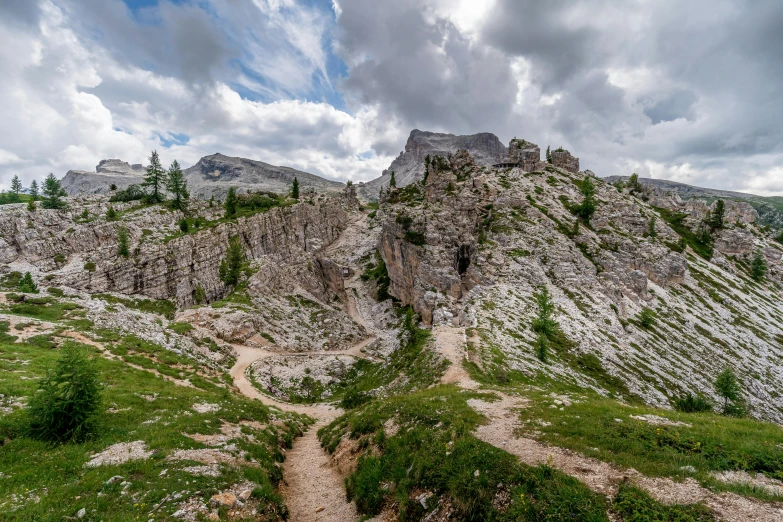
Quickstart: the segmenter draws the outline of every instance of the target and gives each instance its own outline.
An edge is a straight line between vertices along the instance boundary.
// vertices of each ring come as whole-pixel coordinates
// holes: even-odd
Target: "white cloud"
[[[351,115],[326,103],[287,99],[266,103],[244,99],[223,82],[194,83],[143,69],[121,61],[97,41],[77,35],[67,13],[48,0],[44,0],[39,31],[0,24],[0,38],[9,44],[0,51],[0,75],[7,80],[0,84],[0,134],[4,148],[0,150],[0,184],[7,185],[14,174],[19,174],[25,184],[52,171],[60,177],[69,169],[92,170],[100,159],[115,157],[134,163],[145,162],[150,150],[157,147],[165,163],[177,158],[186,168],[203,156],[217,152],[285,165],[339,179],[367,180],[375,177],[393,158],[368,154],[375,135],[385,136],[389,126],[377,121],[377,111],[367,106]],[[315,48],[315,42],[305,37],[288,42],[317,71],[326,65]],[[159,135],[182,134],[189,136],[189,142],[164,148]],[[269,12],[296,9],[292,3],[268,3],[261,6]],[[316,23],[308,14],[299,12],[293,19]],[[278,19],[283,34],[294,29]]]

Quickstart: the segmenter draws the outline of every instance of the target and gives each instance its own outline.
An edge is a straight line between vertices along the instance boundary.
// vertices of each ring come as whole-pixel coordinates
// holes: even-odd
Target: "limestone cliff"
[[[476,162],[482,165],[490,165],[503,161],[506,156],[507,151],[505,147],[495,135],[490,133],[480,133],[472,135],[459,135],[428,132],[415,129],[411,133],[405,145],[405,149],[378,178],[364,184],[360,184],[359,192],[361,196],[370,199],[377,199],[380,187],[388,187],[391,174],[394,170],[397,186],[402,187],[423,178],[424,172],[424,160],[427,155],[433,156],[440,155],[445,157],[462,149],[467,150],[473,157]]]
[[[783,328],[778,310],[783,250],[752,226],[752,218],[741,205],[728,207],[727,228],[714,232],[711,261],[700,257],[655,209],[640,198],[595,178],[597,210],[588,223],[578,220],[572,209],[583,198],[579,188],[589,174],[544,164],[542,169],[527,172],[520,168],[486,168],[465,154],[454,154],[447,169],[431,169],[426,184],[418,182],[390,192],[382,201],[376,217],[382,225],[378,248],[391,278],[390,293],[419,312],[425,323],[462,325],[473,329],[476,349],[470,360],[489,371],[520,371],[529,375],[544,374],[619,395],[636,395],[653,404],[668,405],[670,398],[686,391],[711,393],[714,376],[729,365],[741,375],[749,392],[747,400],[755,415],[783,421],[783,399],[780,394]],[[545,285],[555,298],[557,318],[568,341],[555,347],[550,363],[542,364],[535,356],[536,335],[529,326],[537,310],[533,294]],[[760,285],[749,277],[749,259],[760,248],[770,267],[768,284]],[[638,319],[641,310],[650,309],[657,318],[652,326],[643,326]],[[691,211],[698,216],[706,207],[697,205]]]
[[[171,298],[181,307],[194,303],[196,290],[200,285],[209,301],[222,297],[227,289],[218,277],[218,268],[226,252],[229,236],[239,236],[249,261],[263,259],[269,263],[283,263],[296,260],[332,242],[346,226],[349,210],[357,203],[352,192],[317,197],[289,207],[274,208],[266,212],[226,222],[221,221],[222,209],[209,207],[205,202],[195,202],[192,211],[210,225],[201,230],[183,235],[177,230],[182,213],[130,203],[114,204],[121,217],[118,221],[107,221],[105,215],[108,205],[106,197],[95,196],[71,201],[70,210],[38,210],[29,213],[25,206],[18,205],[0,212],[0,261],[14,269],[50,276],[52,283],[88,291],[139,294],[158,299]],[[130,256],[118,256],[118,234],[123,227],[129,235]]]

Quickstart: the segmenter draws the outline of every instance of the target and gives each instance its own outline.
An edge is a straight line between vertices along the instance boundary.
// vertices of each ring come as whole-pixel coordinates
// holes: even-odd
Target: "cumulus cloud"
[[[0,112],[0,184],[18,172],[26,182],[52,171],[61,176],[69,168],[91,169],[101,158],[116,157],[140,163],[157,147],[166,162],[176,158],[187,167],[204,155],[220,152],[289,166],[340,179],[366,180],[377,176],[401,149],[412,128],[458,133],[495,132],[504,142],[517,135],[546,146],[564,146],[580,157],[583,166],[603,175],[638,173],[706,186],[763,193],[783,193],[780,169],[783,164],[783,53],[783,6],[775,0],[614,1],[537,0],[405,0],[377,2],[354,0],[164,0],[133,10],[121,0],[7,0],[0,3]]]
[[[7,185],[14,174],[20,174],[25,184],[50,172],[61,176],[69,169],[92,170],[100,159],[112,157],[143,164],[152,149],[157,148],[166,163],[177,158],[185,167],[196,162],[201,156],[217,152],[285,165],[337,179],[371,179],[392,160],[371,150],[371,136],[380,131],[376,110],[370,105],[350,114],[324,102],[282,98],[270,102],[244,98],[230,86],[232,78],[215,73],[219,60],[212,60],[212,65],[191,66],[188,53],[204,51],[205,47],[171,50],[177,57],[158,56],[155,63],[145,49],[130,50],[132,36],[119,29],[124,23],[132,24],[131,17],[151,15],[131,13],[117,2],[102,2],[105,38],[83,29],[97,19],[72,20],[88,4],[64,4],[43,0],[39,4],[40,19],[35,27],[0,22],[0,37],[8,44],[0,49],[0,74],[8,80],[0,83],[0,110],[5,116],[0,122],[3,148],[0,152],[0,183]],[[187,6],[178,15],[180,22],[165,22],[166,27],[201,16]],[[161,5],[161,18],[174,16],[165,12],[181,7]],[[300,42],[291,45],[303,53],[308,44]],[[178,63],[178,67],[165,67],[166,60]],[[210,47],[211,37],[207,35],[205,46]]]

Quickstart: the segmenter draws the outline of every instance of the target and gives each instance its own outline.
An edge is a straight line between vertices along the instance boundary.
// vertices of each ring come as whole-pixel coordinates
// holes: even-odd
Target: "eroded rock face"
[[[381,207],[384,222],[379,248],[391,278],[390,292],[404,303],[413,305],[425,323],[448,322],[467,324],[460,302],[475,288],[493,284],[509,267],[512,258],[522,270],[530,269],[529,279],[537,285],[546,278],[567,288],[586,287],[602,293],[618,303],[626,299],[637,302],[649,299],[647,280],[664,287],[680,284],[688,275],[688,266],[684,257],[663,244],[663,240],[676,241],[677,235],[664,223],[655,224],[659,241],[634,241],[628,234],[644,236],[648,231],[651,218],[609,186],[600,183],[599,196],[604,200],[592,220],[592,230],[579,226],[562,201],[578,201],[582,196],[569,176],[581,180],[583,175],[541,163],[549,172],[526,172],[520,168],[481,169],[466,152],[452,154],[449,170],[431,169],[426,185],[418,189],[411,187],[390,192]],[[493,237],[493,247],[482,246],[490,233]],[[537,266],[531,266],[524,258],[538,258]]]
[[[413,130],[410,135],[405,146],[405,151],[400,154],[382,174],[382,176],[364,184],[359,184],[358,189],[360,196],[371,199],[377,199],[379,190],[389,186],[390,173],[394,170],[397,187],[403,187],[423,178],[425,169],[424,164],[425,157],[439,155],[446,157],[464,149],[468,151],[478,165],[490,165],[504,161],[506,157],[506,149],[497,137],[490,133],[482,133],[462,136]]]
[[[114,292],[145,295],[154,298],[173,298],[180,307],[194,304],[197,288],[201,288],[209,301],[221,298],[227,289],[218,276],[218,267],[225,256],[230,236],[239,236],[249,261],[266,258],[272,263],[284,263],[316,251],[335,240],[348,223],[348,211],[357,204],[355,198],[341,195],[317,197],[312,203],[304,202],[290,207],[274,208],[266,212],[185,235],[177,234],[181,214],[156,207],[144,208],[125,215],[119,221],[106,221],[104,217],[108,204],[106,198],[96,197],[71,206],[73,210],[40,210],[29,212],[20,206],[0,213],[0,262],[15,265],[21,269],[45,272],[56,270],[54,282],[91,292]],[[118,256],[118,235],[120,228],[126,228],[129,237],[130,256]],[[205,202],[194,202],[208,221],[219,218],[223,210],[207,208]],[[114,204],[118,213],[133,208],[134,203]],[[90,216],[86,223],[81,217],[82,210],[87,210]],[[321,269],[325,274],[333,270],[326,264]]]
[[[567,151],[551,151],[552,163],[556,168],[560,168],[569,172],[575,173],[579,172],[579,158],[574,157]]]
[[[516,163],[524,170],[529,172],[536,170],[541,160],[541,154],[539,146],[525,140],[520,140],[515,138],[510,141],[508,149],[508,158],[509,162]]]

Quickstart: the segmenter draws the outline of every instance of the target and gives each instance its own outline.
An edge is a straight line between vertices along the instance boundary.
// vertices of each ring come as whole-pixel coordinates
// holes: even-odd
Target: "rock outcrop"
[[[516,370],[531,376],[544,372],[552,378],[617,393],[617,385],[655,405],[669,406],[671,398],[685,392],[710,393],[715,376],[728,365],[754,384],[748,388],[748,404],[757,416],[783,421],[783,401],[776,392],[783,374],[777,362],[783,355],[777,339],[783,338],[783,329],[777,320],[778,299],[772,290],[764,290],[764,299],[750,297],[748,263],[751,253],[760,247],[770,266],[769,277],[777,282],[783,275],[783,252],[755,229],[752,209],[741,203],[726,203],[726,229],[714,232],[714,261],[702,259],[645,199],[595,178],[597,209],[587,225],[571,211],[582,198],[578,185],[590,174],[577,171],[576,158],[568,156],[554,164],[540,163],[533,172],[504,164],[496,168],[480,167],[466,152],[452,154],[447,168],[431,168],[427,180],[385,192],[376,215],[382,226],[378,247],[390,280],[389,293],[419,312],[424,324],[466,326],[478,333],[470,360],[487,372]],[[538,308],[534,296],[545,285],[550,291],[566,343],[556,348],[555,360],[543,365],[535,356],[536,334],[530,327]],[[700,220],[709,208],[704,202],[683,203],[674,197],[670,204]],[[651,309],[657,318],[653,326],[644,326],[637,320],[642,309]],[[526,143],[519,151],[531,150],[531,160],[536,146]],[[752,316],[757,325],[744,321]]]
[[[178,234],[179,212],[160,211],[155,207],[133,209],[134,203],[114,204],[118,212],[130,211],[119,221],[107,221],[104,217],[108,204],[105,197],[92,197],[72,206],[73,210],[38,210],[30,213],[22,206],[0,213],[0,262],[25,271],[52,272],[53,283],[91,292],[112,292],[144,295],[156,299],[171,298],[180,306],[188,306],[194,303],[198,288],[208,301],[221,298],[227,289],[218,276],[218,267],[225,256],[230,236],[240,237],[248,260],[264,260],[268,263],[287,263],[316,252],[337,238],[348,222],[348,211],[358,203],[354,197],[340,193],[321,197],[289,207],[277,208],[230,222],[220,223],[221,209],[195,202],[192,212],[215,225],[187,235]],[[131,254],[127,257],[118,256],[118,235],[121,227],[128,232]],[[80,213],[86,210],[90,217],[85,220]]]
[[[138,184],[143,181],[144,167],[140,164],[131,165],[119,159],[106,159],[99,162],[95,172],[91,172],[75,170],[69,170],[61,181],[63,189],[70,195],[81,194],[100,194],[109,192],[113,184],[119,191],[133,184]]]
[[[490,165],[504,161],[506,157],[506,149],[495,134],[485,133],[458,136],[451,134],[436,133],[417,130],[412,131],[406,143],[405,149],[378,178],[366,183],[359,184],[359,193],[362,197],[370,199],[377,199],[381,187],[388,187],[391,171],[395,171],[395,179],[398,187],[403,187],[423,178],[425,169],[424,164],[425,157],[439,155],[446,157],[460,150],[467,150],[479,165]]]

